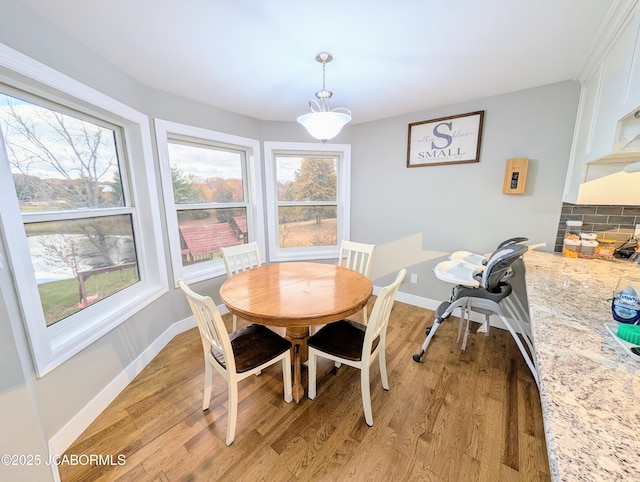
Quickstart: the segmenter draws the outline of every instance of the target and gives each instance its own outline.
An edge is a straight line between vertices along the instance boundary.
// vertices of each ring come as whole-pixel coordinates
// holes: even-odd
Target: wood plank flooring
[[[387,340],[387,362],[390,390],[383,391],[376,362],[372,371],[371,391],[374,426],[369,428],[364,420],[360,390],[359,371],[345,365],[336,370],[328,360],[318,360],[318,393],[315,401],[304,397],[298,405],[283,401],[281,371],[278,364],[241,383],[236,441],[228,448],[225,444],[227,405],[226,383],[215,375],[210,411],[202,412],[203,371],[202,346],[196,328],[175,337],[73,444],[65,455],[95,454],[116,456],[123,454],[127,462],[122,465],[61,465],[61,481],[464,481],[550,481],[538,389],[514,342],[506,331],[491,329],[489,335],[470,334],[466,351],[461,351],[456,343],[458,320],[452,317],[440,327],[420,365],[411,358],[419,349],[434,312],[397,302],[392,311]],[[231,326],[231,315],[224,315],[226,324]]]

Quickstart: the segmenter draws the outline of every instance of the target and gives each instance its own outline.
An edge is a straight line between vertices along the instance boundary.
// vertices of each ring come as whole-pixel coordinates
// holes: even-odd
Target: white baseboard
[[[81,434],[148,364],[175,336],[196,326],[195,320],[193,316],[174,323],[164,332],[114,379],[106,386],[50,439],[48,444],[51,456],[63,454]]]
[[[438,301],[431,299],[398,291],[395,299],[400,302],[427,309],[435,311],[436,308],[440,305],[441,301]],[[381,289],[376,287],[373,293],[377,294]]]
[[[437,308],[444,300],[437,301],[432,299],[422,297],[415,295],[405,293],[398,291],[396,296],[396,300],[405,303],[415,306],[435,311]],[[507,328],[501,320],[497,317],[493,316],[490,320],[490,326],[506,330]],[[485,321],[484,315],[475,312],[471,312],[470,320],[477,322],[482,323]],[[378,293],[380,289],[376,287],[374,290],[374,294]]]

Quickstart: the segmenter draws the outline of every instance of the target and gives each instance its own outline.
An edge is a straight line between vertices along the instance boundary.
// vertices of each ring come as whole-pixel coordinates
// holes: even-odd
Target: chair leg
[[[238,404],[238,389],[237,380],[233,379],[228,379],[228,416],[226,440],[226,445],[229,446],[233,443],[235,436],[237,418]]]
[[[213,368],[205,358],[204,388],[203,401],[202,409],[205,411],[209,409],[210,405],[210,401],[212,392],[213,376]]]
[[[313,400],[316,396],[316,378],[317,362],[317,358],[315,354],[312,349],[309,349],[308,360],[308,398]]]
[[[232,331],[236,331],[237,329],[237,316],[234,314],[232,317]]]
[[[519,349],[525,361],[531,372],[538,387],[540,386],[539,383],[538,373],[536,368],[532,360],[527,352],[518,335],[515,331],[512,326],[507,319],[503,314],[498,314],[507,328],[511,334]]]
[[[485,333],[486,336],[488,336],[490,327],[490,316],[489,314],[485,314],[485,320],[482,325],[478,328],[477,333]]]
[[[369,366],[361,366],[361,388],[365,420],[368,426],[373,426],[373,418],[372,413],[370,392],[369,373]]]
[[[537,361],[535,358],[535,352],[531,338],[531,331],[527,320],[527,316],[522,317],[522,312],[517,309],[513,302],[507,297],[503,302],[506,312],[513,321],[514,323],[516,332],[520,331],[528,346],[533,359],[534,364],[537,365]],[[515,300],[519,302],[516,296]]]
[[[461,350],[466,350],[466,347],[470,330],[470,313],[466,320],[466,324],[464,333],[463,340],[461,347]]]
[[[465,321],[469,319],[470,317],[470,311],[468,307],[468,302],[464,304],[466,305],[460,307],[460,312],[458,330],[457,334],[456,343],[459,343]]]
[[[464,325],[464,321],[465,319],[463,315],[466,312],[462,311],[461,310],[459,321],[458,329],[457,334],[456,343],[459,343],[460,341],[461,335],[462,333],[462,329]]]
[[[291,361],[290,354],[288,351],[286,355],[282,361],[283,379],[284,389],[284,398],[285,402],[290,403],[292,400],[292,384],[291,365]]]
[[[389,390],[389,386],[387,373],[386,362],[386,357],[385,348],[384,346],[380,348],[378,355],[380,372],[382,384],[384,390]]]

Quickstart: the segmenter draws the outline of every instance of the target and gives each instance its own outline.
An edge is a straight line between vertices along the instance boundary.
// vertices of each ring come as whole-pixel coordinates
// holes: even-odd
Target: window
[[[106,126],[80,118],[79,113],[63,113],[64,107],[52,105],[43,100],[26,101],[0,92],[0,122],[15,189],[21,212],[42,308],[47,327],[140,281],[134,240],[133,213],[119,163],[121,139],[121,130],[115,126]]]
[[[0,79],[0,198],[1,219],[37,373],[41,376],[88,345],[168,290],[162,254],[158,212],[149,187],[154,184],[153,161],[150,156],[147,118],[123,105],[9,49],[1,49],[0,66],[17,65],[16,72],[31,78],[30,87],[8,77]],[[38,95],[28,91],[34,84],[33,80],[39,81]]]
[[[161,168],[174,276],[193,282],[226,274],[219,247],[236,245],[255,240],[264,248],[261,196],[259,188],[260,170],[259,145],[258,141],[156,119],[156,131]]]
[[[338,256],[340,240],[349,238],[350,146],[346,145],[285,143],[266,142],[265,147],[265,157],[267,161],[267,188],[270,258],[273,262],[300,259],[310,259],[333,258]]]

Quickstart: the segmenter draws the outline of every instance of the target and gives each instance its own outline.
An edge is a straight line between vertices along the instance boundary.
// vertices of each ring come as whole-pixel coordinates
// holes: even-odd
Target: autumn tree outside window
[[[267,170],[267,195],[270,256],[270,260],[317,259],[337,257],[339,244],[342,239],[348,239],[349,231],[349,202],[350,150],[348,145],[283,143],[268,143],[264,144]]]
[[[257,240],[264,254],[264,232],[261,184],[260,153],[258,141],[158,119],[155,122],[161,168],[164,199],[174,276],[192,282],[198,281],[226,274],[220,251],[221,247],[232,246]]]

